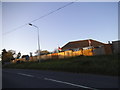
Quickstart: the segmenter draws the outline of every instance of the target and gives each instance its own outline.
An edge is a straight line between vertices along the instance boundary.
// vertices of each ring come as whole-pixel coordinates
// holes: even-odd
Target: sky
[[[39,27],[40,43],[40,49],[43,50],[53,51],[54,49],[58,48],[58,46],[62,47],[63,46],[67,43],[71,41],[83,40],[90,39],[96,40],[104,43],[108,43],[108,41],[114,41],[118,40],[118,3],[116,2],[76,2],[72,4],[50,15],[31,23]],[[48,13],[55,10],[60,7],[65,5],[70,2],[2,2],[2,49],[11,50],[11,49],[16,51],[16,53],[21,52],[22,56],[24,54],[30,54],[28,53],[32,52],[34,56],[34,52],[38,49],[37,28],[26,25],[25,24],[30,22]]]
[[[2,3],[0,1],[0,52],[1,54],[2,44]],[[1,57],[0,60],[1,62]]]

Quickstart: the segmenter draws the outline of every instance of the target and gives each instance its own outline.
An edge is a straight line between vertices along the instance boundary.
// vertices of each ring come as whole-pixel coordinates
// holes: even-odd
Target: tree
[[[13,55],[17,52],[14,50],[8,50],[9,53],[10,51]]]
[[[19,59],[21,55],[20,51],[17,55],[17,59]]]
[[[7,59],[8,57],[9,61],[14,60],[14,56],[13,58],[14,53],[10,51],[7,52]]]
[[[31,51],[30,53],[30,57],[32,57],[33,56]]]
[[[16,53],[15,52],[14,50],[10,50],[6,51],[6,49],[3,49],[2,52],[2,63],[9,62],[11,62],[9,61],[16,59],[12,56]]]
[[[51,53],[49,51],[45,50],[40,50],[40,55],[45,55]],[[38,50],[34,53],[38,55],[39,50]]]
[[[5,63],[3,62],[7,61],[7,53],[6,49],[3,49],[2,52],[2,62]]]
[[[46,50],[42,50],[44,51],[41,51],[41,55],[45,55],[50,53],[50,52]]]

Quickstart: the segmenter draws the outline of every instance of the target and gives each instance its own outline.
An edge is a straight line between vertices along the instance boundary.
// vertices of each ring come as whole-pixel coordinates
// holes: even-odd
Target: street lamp
[[[38,51],[39,63],[40,61],[40,47],[39,34],[39,28],[37,26],[30,23],[29,24],[29,25],[34,27],[37,28],[38,34]]]

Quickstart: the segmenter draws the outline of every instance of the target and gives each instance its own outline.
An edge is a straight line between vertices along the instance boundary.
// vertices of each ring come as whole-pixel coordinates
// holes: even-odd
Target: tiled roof
[[[82,40],[69,42],[65,45],[62,47],[62,50],[70,49],[79,48],[88,47],[89,46],[89,42],[88,41],[90,40],[91,44],[91,46],[97,47],[98,46],[106,44],[95,40],[90,39],[87,39],[89,40]]]

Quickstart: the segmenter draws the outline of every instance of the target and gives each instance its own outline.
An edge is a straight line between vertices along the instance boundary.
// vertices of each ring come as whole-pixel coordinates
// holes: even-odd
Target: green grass
[[[119,64],[120,60],[119,62],[118,57],[120,57],[120,55],[103,55],[101,56],[82,56],[69,58],[63,59],[58,59],[42,61],[41,63],[35,62],[29,62],[17,64],[14,64],[4,65],[3,68],[9,68],[26,69],[30,69],[47,70],[64,71],[68,72],[81,73],[87,73],[96,74],[107,75],[118,76],[118,72]]]

